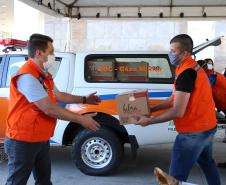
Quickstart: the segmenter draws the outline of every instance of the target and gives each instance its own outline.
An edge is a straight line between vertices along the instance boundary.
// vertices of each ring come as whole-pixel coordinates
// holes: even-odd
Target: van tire
[[[105,128],[102,128],[95,132],[85,129],[78,133],[75,137],[72,144],[72,158],[76,166],[84,173],[88,175],[98,176],[105,175],[112,173],[121,163],[123,155],[123,146],[118,137],[111,131]]]

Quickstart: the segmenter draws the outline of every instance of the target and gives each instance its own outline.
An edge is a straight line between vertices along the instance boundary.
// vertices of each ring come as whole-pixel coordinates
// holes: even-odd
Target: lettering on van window
[[[115,65],[115,62],[113,61],[100,61],[102,62],[96,61],[89,61],[88,64],[88,76],[87,76],[89,80],[104,81],[114,81],[115,79],[115,70],[113,70]]]
[[[100,72],[112,72],[113,70],[113,66],[112,62],[108,62],[103,65],[99,62],[89,62],[88,66],[89,70],[95,72],[95,71]]]
[[[150,71],[161,72],[162,70],[163,69],[159,66],[147,66],[149,67],[144,66],[136,67],[120,66],[119,69],[120,72],[145,72]],[[89,68],[91,71],[106,72],[112,72],[113,70],[112,66],[99,66],[91,65],[93,66],[89,66]]]
[[[162,78],[167,80],[172,77],[171,69],[166,58],[114,58],[108,57],[110,58],[97,58],[91,59],[86,62],[86,80],[96,82],[102,81],[107,82],[107,81],[112,82],[147,82],[154,79],[156,83],[156,80]]]
[[[112,72],[113,68],[112,70],[112,66],[98,66],[94,69],[97,71],[102,72]]]

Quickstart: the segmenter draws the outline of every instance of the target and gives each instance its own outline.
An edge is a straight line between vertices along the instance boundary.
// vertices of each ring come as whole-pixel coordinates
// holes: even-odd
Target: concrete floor
[[[156,183],[155,179],[153,175],[153,168],[156,166],[160,167],[167,172],[169,166],[170,156],[172,144],[163,144],[165,145],[146,146],[139,149],[138,156],[136,160],[131,160],[130,152],[130,148],[128,147],[125,148],[125,156],[121,166],[114,174],[110,176],[102,177],[89,176],[85,175],[78,170],[73,163],[70,157],[70,147],[63,148],[56,146],[51,147],[52,165],[52,179],[53,185],[124,185],[128,184],[133,185],[155,185]],[[194,166],[189,177],[188,181],[201,185],[207,185],[205,178],[198,167]],[[222,161],[226,161],[226,144],[215,142],[214,147],[214,156],[217,162]],[[7,162],[0,162],[0,185],[4,185],[7,175]],[[226,185],[226,169],[219,169],[222,181],[222,185]],[[28,185],[33,185],[34,183],[32,175],[29,180]]]

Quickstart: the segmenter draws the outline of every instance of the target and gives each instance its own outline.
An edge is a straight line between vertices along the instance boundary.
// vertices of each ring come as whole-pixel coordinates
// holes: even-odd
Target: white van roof
[[[54,53],[61,53],[59,54],[68,53],[79,55],[99,54],[167,54],[170,52],[168,51],[94,51],[76,52],[77,53],[69,52],[57,52],[57,51]],[[218,37],[217,37],[211,40],[207,40],[207,41],[193,48],[193,52],[192,54],[194,55],[201,51],[207,47],[212,46],[217,46],[221,44],[221,39],[224,37],[222,36]],[[3,52],[1,48],[0,49],[0,55],[9,54],[22,54],[27,55],[28,53],[27,49],[28,48],[15,51]]]

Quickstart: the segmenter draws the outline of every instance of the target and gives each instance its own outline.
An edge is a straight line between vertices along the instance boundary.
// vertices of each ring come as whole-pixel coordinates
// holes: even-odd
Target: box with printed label
[[[107,59],[101,60],[103,59],[95,59],[97,60],[88,61],[87,71],[88,75],[87,76],[88,80],[97,81],[115,81],[115,61],[113,60]]]
[[[117,79],[120,81],[126,82],[126,81],[130,82],[143,81],[148,81],[148,72],[147,67],[148,69],[148,63],[146,62],[118,62],[116,63],[117,73]]]
[[[134,123],[136,122],[133,116],[134,115],[150,115],[150,108],[148,100],[148,91],[146,90],[135,90],[137,91],[132,91],[121,94],[119,94],[116,98],[116,103],[119,115],[120,124],[125,124]]]

